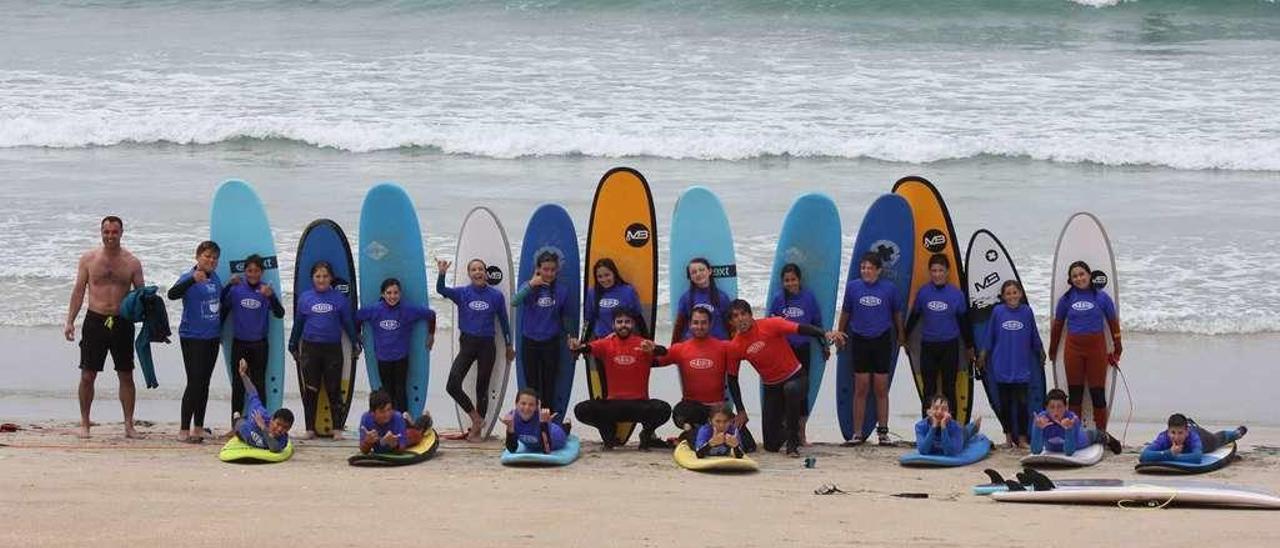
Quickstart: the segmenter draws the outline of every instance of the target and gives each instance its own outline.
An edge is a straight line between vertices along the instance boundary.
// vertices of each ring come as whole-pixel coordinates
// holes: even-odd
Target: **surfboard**
[[[1199,474],[1221,469],[1236,459],[1237,443],[1231,442],[1211,452],[1203,454],[1199,462],[1191,463],[1170,461],[1139,463],[1135,466],[1135,470],[1140,473],[1153,474]]]
[[[1032,467],[1080,467],[1091,466],[1100,462],[1104,456],[1104,445],[1100,443],[1095,443],[1079,449],[1069,456],[1062,452],[1048,451],[1026,455],[1020,459],[1021,464]]]
[[[527,467],[552,467],[565,466],[575,461],[580,453],[580,441],[577,436],[569,435],[566,440],[565,446],[560,449],[550,453],[530,452],[523,451],[523,443],[519,446],[517,452],[512,452],[505,449],[500,458],[500,463],[506,466]]]
[[[487,275],[489,285],[500,290],[505,298],[508,318],[514,318],[514,309],[512,305],[513,284],[511,275],[513,268],[509,242],[503,225],[490,209],[480,206],[472,209],[465,218],[459,233],[456,256],[453,265],[453,279],[455,284],[468,283],[467,263],[474,259],[479,259],[487,265]],[[500,414],[506,391],[511,365],[506,358],[505,341],[499,323],[494,320],[496,356],[488,387],[488,402],[481,435],[488,438]],[[474,399],[479,366],[472,366],[463,380],[463,390]],[[458,350],[456,342],[459,338],[458,314],[455,306],[453,314],[454,330],[452,356],[456,357]],[[455,406],[460,428],[464,430],[469,426],[469,417],[460,407]],[[512,338],[517,337],[512,323]]]
[[[282,451],[278,453],[265,449],[251,446],[242,441],[238,436],[232,436],[219,452],[218,457],[222,462],[238,464],[270,464],[283,462],[288,460],[294,455],[294,444],[290,440]]]
[[[348,459],[348,465],[362,467],[385,467],[402,466],[420,463],[430,459],[435,456],[439,445],[439,439],[433,428],[425,434],[421,442],[400,452],[394,453],[375,453],[351,455]]]
[[[990,350],[985,347],[987,324],[996,306],[1002,303],[1000,296],[1001,286],[1008,280],[1021,281],[1009,252],[994,234],[985,229],[980,229],[971,236],[966,252],[965,267],[969,285],[968,292],[970,317],[972,324],[976,349],[980,352]],[[1043,363],[1033,363],[1028,388],[1027,401],[1029,421],[1033,421],[1035,413],[1043,409],[1046,390],[1046,379]],[[984,375],[982,381],[987,398],[993,410],[1000,409],[999,393],[996,381],[988,375]],[[1032,426],[1029,422],[1025,431],[1029,433]],[[1022,302],[1026,304],[1025,294]],[[1007,431],[1009,425],[1004,425]]]
[[[902,466],[913,467],[952,467],[965,466],[985,459],[991,451],[992,443],[985,435],[980,433],[970,438],[960,453],[954,456],[938,455],[925,455],[913,450],[901,456],[899,461]]]
[[[561,205],[545,204],[538,207],[528,221],[521,248],[518,277],[516,287],[523,287],[532,278],[537,266],[535,262],[537,257],[544,252],[551,252],[560,258],[560,269],[555,284],[567,284],[569,301],[563,305],[572,333],[576,335],[580,326],[581,271],[576,230],[569,214]],[[568,348],[567,343],[561,338],[556,394],[541,395],[562,420],[565,416],[572,392],[576,357]],[[517,309],[513,337],[516,341],[517,357],[516,361],[517,385],[522,388],[528,386],[522,356],[523,337],[519,336],[520,313]]]
[[[331,265],[333,275],[332,288],[347,296],[353,315],[359,306],[355,266],[348,239],[339,225],[329,219],[318,219],[308,225],[300,238],[296,255],[293,290],[293,317],[298,318],[297,300],[303,293],[312,289],[311,268],[319,261],[326,261]],[[354,351],[353,343],[344,332],[342,336],[343,366],[340,388],[343,407],[339,414],[343,423],[349,413],[353,396],[357,370],[357,357]],[[318,436],[332,436],[335,426],[332,417],[326,389],[321,385],[317,403],[315,431]],[[300,386],[304,384],[300,362],[296,367]]]
[[[1070,485],[1065,485],[1046,491],[1000,491],[989,493],[992,499],[1003,502],[1073,504],[1114,504],[1128,507],[1169,505],[1232,508],[1280,509],[1280,497],[1267,491],[1222,484],[1187,481],[1121,481],[1120,485],[1115,485],[1116,480],[1100,480],[1098,485],[1084,484],[1083,479]]]
[[[216,270],[221,280],[228,281],[233,274],[243,274],[245,258],[254,254],[262,256],[265,269],[262,280],[270,285],[281,298],[283,294],[278,267],[278,259],[270,225],[263,204],[254,190],[248,183],[237,180],[228,180],[220,185],[213,198],[210,217],[210,239],[220,245],[221,253]],[[264,392],[263,402],[269,414],[282,407],[285,382],[284,366],[285,344],[283,320],[269,315],[268,339],[268,360],[264,387],[257,387]],[[222,354],[230,383],[240,383],[232,355],[233,322],[226,321],[222,333]]]
[[[727,457],[709,457],[699,458],[687,441],[681,441],[673,452],[673,459],[679,467],[689,470],[702,472],[725,473],[749,473],[758,471],[759,467],[756,461],[747,456],[741,458]]]
[[[429,307],[427,276],[422,232],[412,199],[403,188],[393,183],[382,183],[371,188],[366,195],[361,210],[359,229],[359,293],[361,306],[372,306],[379,301],[382,280],[393,277],[401,282],[402,302],[423,307]],[[416,418],[421,415],[426,404],[430,367],[430,352],[425,348],[429,329],[425,322],[419,322],[411,328],[405,400],[408,408],[404,410]],[[367,325],[363,332],[365,362],[371,390],[379,390],[383,384],[379,373],[372,327]]]
[[[959,244],[948,210],[939,192],[933,184],[921,177],[909,176],[896,181],[892,191],[905,198],[911,206],[915,228],[914,252],[915,256],[909,294],[904,314],[908,315],[920,287],[929,282],[928,261],[933,254],[942,254],[948,258],[950,265],[948,283],[960,288],[968,302],[968,285],[960,253]],[[973,383],[972,371],[962,347],[957,362],[958,371],[955,389],[957,409],[953,410],[956,420],[964,425],[971,420]],[[924,379],[920,369],[921,360],[920,327],[907,334],[908,342],[906,348],[916,382],[917,392],[923,405],[930,395],[924,394]],[[958,345],[964,346],[961,340]]]
[[[859,279],[861,257],[868,252],[876,252],[883,261],[882,278],[892,282],[897,288],[900,302],[906,303],[915,256],[913,252],[914,228],[911,209],[905,199],[895,194],[884,194],[875,200],[868,209],[858,231],[848,269],[846,282]],[[847,441],[855,437],[853,414],[855,381],[850,351],[846,345],[837,355],[837,392],[836,397],[837,415],[843,437]],[[868,387],[863,424],[858,427],[857,435],[866,439],[876,428],[876,406],[873,390]],[[897,338],[891,334],[894,341],[894,364],[890,369],[889,380],[892,384],[897,360]]]
[[[585,254],[584,283],[589,288],[594,286],[593,265],[602,258],[610,258],[616,263],[623,278],[635,288],[641,305],[641,312],[650,331],[647,336],[652,337],[657,311],[657,294],[658,236],[653,199],[647,182],[639,172],[631,168],[619,167],[607,171],[598,183],[591,210]],[[592,400],[604,398],[607,380],[592,359],[586,359],[589,396]],[[624,444],[631,435],[634,423],[619,424],[617,441]]]
[[[836,300],[840,271],[842,227],[838,209],[830,197],[819,193],[810,193],[801,196],[793,203],[784,220],[775,252],[769,280],[768,302],[764,303],[766,312],[774,299],[783,293],[780,277],[782,268],[790,262],[800,267],[802,286],[813,294],[820,307],[822,329],[831,330],[836,314]],[[827,362],[822,353],[823,345],[816,340],[810,343],[809,384],[807,409],[812,410],[818,395]]]
[[[1103,292],[1108,294],[1114,302],[1118,316],[1121,304],[1118,279],[1113,251],[1107,233],[1098,218],[1088,212],[1077,212],[1070,217],[1060,233],[1055,250],[1051,278],[1050,325],[1059,318],[1055,317],[1058,300],[1069,290],[1068,270],[1071,263],[1082,260],[1090,266],[1095,284]],[[1054,386],[1065,391],[1068,389],[1064,360],[1066,328],[1059,343],[1058,353],[1053,362]],[[1113,407],[1115,402],[1114,394],[1117,371],[1110,367],[1106,378],[1105,395],[1108,403]],[[1092,399],[1086,389],[1084,393],[1082,418],[1093,424]],[[1109,329],[1103,329],[1109,353],[1114,348]]]
[[[678,302],[691,286],[686,274],[689,261],[695,258],[705,258],[711,263],[712,275],[716,288],[725,293],[731,300],[737,298],[738,290],[737,266],[732,233],[727,215],[718,197],[706,187],[694,186],[685,190],[678,199],[673,212],[668,264],[669,299],[671,304],[670,316],[673,322],[677,315]],[[715,314],[723,314],[725,310],[714,310]],[[722,303],[726,310],[729,303]]]

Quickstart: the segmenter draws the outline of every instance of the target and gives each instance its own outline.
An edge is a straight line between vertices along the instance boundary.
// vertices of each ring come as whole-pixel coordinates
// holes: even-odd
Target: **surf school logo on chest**
[[[1010,331],[1019,331],[1023,329],[1025,325],[1021,322],[1016,320],[1009,320],[1002,322],[1001,327],[1003,330]]]
[[[794,318],[799,318],[804,316],[805,312],[802,308],[795,306],[789,306],[784,308],[782,312],[784,317],[793,319]]]
[[[620,305],[620,300],[615,298],[601,298],[599,302],[600,307],[609,309],[614,308]]]
[[[392,331],[396,330],[400,327],[400,323],[394,319],[387,319],[379,322],[379,327],[386,331]]]
[[[707,358],[696,358],[688,361],[689,368],[701,370],[711,369],[714,365],[714,361]]]
[[[537,301],[537,306],[544,308],[551,307],[555,306],[556,302],[555,298],[551,296],[541,296]]]
[[[879,297],[872,295],[866,295],[859,298],[858,303],[865,307],[876,307],[880,306],[883,302]]]
[[[947,303],[943,301],[938,301],[929,301],[926,306],[930,310],[936,312],[943,312],[948,311],[949,307]]]
[[[490,306],[488,302],[481,300],[474,300],[468,302],[467,306],[471,309],[479,312],[489,310]]]
[[[745,352],[749,355],[753,355],[758,353],[763,350],[767,345],[767,343],[763,341],[756,341],[749,346]]]
[[[634,356],[622,354],[614,357],[613,362],[618,365],[625,366],[629,366],[635,364],[636,360]]]
[[[1071,308],[1076,311],[1085,312],[1092,310],[1096,307],[1093,302],[1087,301],[1077,301],[1071,304]]]
[[[262,305],[260,301],[256,299],[252,298],[244,298],[239,303],[242,308],[249,310],[254,310],[259,309]]]
[[[321,314],[326,314],[331,312],[334,310],[334,306],[329,303],[322,302],[311,305],[311,312]]]

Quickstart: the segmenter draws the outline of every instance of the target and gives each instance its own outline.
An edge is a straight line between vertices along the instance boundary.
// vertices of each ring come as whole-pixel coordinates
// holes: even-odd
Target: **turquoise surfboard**
[[[800,197],[794,202],[784,220],[771,269],[766,312],[771,311],[773,300],[782,296],[781,270],[787,263],[794,263],[801,269],[802,287],[812,292],[820,307],[822,329],[830,330],[834,321],[841,262],[841,220],[835,203],[826,194],[810,193]],[[807,408],[811,411],[818,395],[826,364],[822,354],[822,343],[813,340],[811,347],[809,386]]]
[[[987,229],[980,229],[971,236],[965,258],[968,287],[970,318],[973,326],[975,346],[979,352],[986,352],[986,336],[989,320],[996,306],[1001,305],[1000,290],[1006,280],[1021,281],[1010,255],[998,238]],[[1030,366],[1031,376],[1027,393],[1028,417],[1032,418],[1043,408],[1046,389],[1046,378],[1043,364],[1035,360]],[[1000,404],[997,384],[991,374],[984,374],[982,381],[991,408],[998,413]],[[1031,423],[1023,426],[1024,431],[1030,433]],[[1023,305],[1028,305],[1024,294]]]
[[[914,223],[911,210],[906,200],[900,196],[886,193],[875,200],[864,217],[856,238],[845,283],[860,277],[859,269],[860,259],[863,254],[873,251],[880,255],[883,261],[882,279],[892,281],[898,289],[900,302],[906,304],[909,292],[914,256]],[[855,434],[853,420],[854,373],[848,345],[838,353],[837,366],[837,415],[844,440],[851,440]],[[876,424],[876,409],[873,389],[868,387],[863,424],[857,434],[864,439],[874,431]],[[889,380],[891,384],[896,369],[897,341],[893,341],[894,365],[890,370]]]
[[[263,204],[249,183],[237,180],[228,180],[220,185],[214,194],[210,217],[210,238],[222,248],[216,272],[222,280],[228,281],[232,275],[243,273],[244,259],[254,254],[263,256],[265,269],[263,281],[271,285],[279,297],[283,295],[278,268],[279,264],[270,225]],[[282,407],[284,387],[284,361],[285,347],[283,321],[272,316],[269,321],[268,342],[269,351],[265,387],[257,387],[265,392],[263,402],[270,413]],[[233,324],[228,320],[223,327],[222,352],[231,383],[239,382],[232,354]]]
[[[303,293],[313,289],[311,272],[313,266],[321,260],[330,263],[333,276],[332,287],[346,296],[353,316],[359,305],[356,272],[348,238],[338,224],[328,219],[318,219],[308,225],[300,238],[296,254],[293,290],[293,317],[298,319],[297,302]],[[353,343],[344,332],[341,344],[343,352],[342,373],[340,387],[343,406],[338,414],[339,424],[334,424],[325,387],[321,387],[317,405],[315,431],[317,435],[330,436],[336,427],[342,427],[350,410],[357,373],[357,358],[353,347]],[[303,385],[302,366],[298,363],[299,386]]]
[[[696,186],[687,189],[678,199],[673,213],[668,266],[669,297],[672,321],[676,318],[679,299],[689,290],[689,281],[685,272],[690,260],[699,257],[707,259],[711,264],[713,277],[716,288],[725,293],[731,300],[737,298],[738,289],[737,270],[733,239],[728,218],[718,197],[706,187]],[[721,315],[726,311],[729,303],[722,304],[726,310],[718,310],[714,312]]]
[[[394,183],[380,183],[369,190],[362,205],[359,228],[359,294],[362,307],[376,304],[379,300],[382,280],[393,277],[401,282],[402,302],[422,307],[429,307],[428,286],[422,232],[412,199],[403,188]],[[425,322],[417,322],[412,329],[406,387],[407,412],[416,418],[422,414],[426,404],[430,367],[430,353],[426,347],[428,328]],[[383,386],[379,373],[371,326],[365,326],[362,335],[365,346],[365,359],[370,388],[375,391]]]
[[[556,280],[556,284],[567,284],[569,300],[563,307],[569,317],[570,333],[576,334],[580,327],[579,323],[582,276],[576,231],[571,218],[565,208],[555,204],[543,204],[536,209],[528,222],[522,243],[516,288],[522,288],[532,278],[536,268],[535,262],[538,255],[548,251],[560,257],[560,269]],[[564,419],[570,399],[575,371],[576,356],[562,342],[561,347],[555,394],[541,395],[558,415],[560,419]],[[517,354],[516,363],[517,383],[520,388],[528,386],[522,356],[522,345],[523,337],[515,336]],[[521,333],[520,318],[522,309],[516,308],[515,333]]]

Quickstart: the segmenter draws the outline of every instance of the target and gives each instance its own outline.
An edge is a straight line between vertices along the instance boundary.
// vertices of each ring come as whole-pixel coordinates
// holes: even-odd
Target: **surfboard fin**
[[[1016,474],[1021,483],[1032,486],[1037,491],[1047,491],[1052,490],[1056,487],[1052,481],[1046,476],[1031,468],[1027,468],[1021,473]]]
[[[991,479],[990,483],[995,484],[1004,484],[1006,481],[1001,474],[993,469],[988,468],[983,470],[983,473],[987,475]]]

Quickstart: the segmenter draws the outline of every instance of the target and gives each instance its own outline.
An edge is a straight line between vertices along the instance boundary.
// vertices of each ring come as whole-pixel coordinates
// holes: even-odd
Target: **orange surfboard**
[[[968,287],[961,259],[962,255],[949,212],[940,194],[932,183],[921,177],[909,176],[896,181],[892,191],[906,199],[911,208],[915,226],[914,264],[908,301],[905,315],[909,315],[919,288],[929,281],[929,260],[932,255],[941,254],[948,258],[950,265],[948,282],[959,288],[965,296],[964,302],[968,303]],[[955,390],[957,402],[953,413],[957,421],[964,424],[970,421],[973,402],[973,386],[972,369],[966,357],[961,339]],[[922,405],[930,395],[924,394],[924,380],[920,367],[920,329],[918,325],[908,335],[907,352]]]
[[[589,224],[584,263],[584,290],[595,287],[594,266],[599,259],[610,258],[616,263],[623,279],[634,287],[641,304],[641,313],[649,330],[646,338],[651,338],[656,316],[658,252],[655,208],[648,183],[639,172],[631,168],[619,167],[606,172],[598,184],[593,202]],[[589,396],[593,399],[604,399],[607,380],[592,358],[586,361]],[[617,440],[623,444],[630,438],[635,423],[619,424]]]

